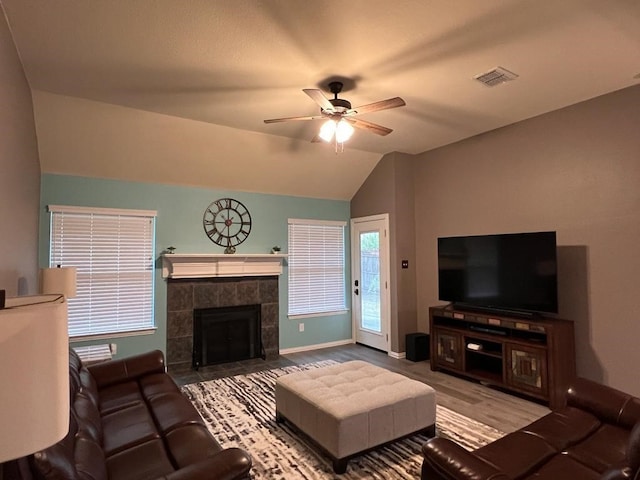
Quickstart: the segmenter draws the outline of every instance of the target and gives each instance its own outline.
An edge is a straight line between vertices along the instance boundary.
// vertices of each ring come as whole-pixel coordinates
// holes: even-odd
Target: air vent
[[[501,67],[497,67],[489,71],[472,77],[490,88],[512,80],[516,79],[518,75],[505,69]]]

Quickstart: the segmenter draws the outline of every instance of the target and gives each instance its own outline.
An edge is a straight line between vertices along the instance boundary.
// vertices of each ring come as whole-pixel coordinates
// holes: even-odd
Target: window
[[[346,222],[289,219],[288,232],[288,289],[289,297],[288,304],[289,316],[295,316],[338,313],[346,311],[345,280],[345,258],[344,229]]]
[[[50,266],[75,266],[77,270],[77,296],[68,300],[69,322],[69,336],[77,340],[116,335],[139,333],[154,329],[153,300],[154,278],[154,253],[155,211],[124,210],[50,205],[51,218],[50,249]]]

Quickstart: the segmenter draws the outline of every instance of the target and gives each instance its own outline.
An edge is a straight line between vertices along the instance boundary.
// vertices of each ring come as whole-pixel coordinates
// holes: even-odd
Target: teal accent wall
[[[280,245],[284,253],[288,253],[287,218],[299,218],[346,221],[345,241],[346,263],[346,298],[349,303],[348,286],[350,282],[349,233],[350,202],[178,186],[49,174],[43,174],[41,180],[39,254],[40,267],[48,267],[50,218],[46,205],[68,205],[94,207],[156,210],[156,259],[168,246],[176,246],[176,253],[223,253],[223,248],[212,243],[205,234],[202,223],[205,208],[214,200],[225,197],[235,198],[246,206],[252,217],[252,230],[246,241],[237,247],[237,253],[269,253],[273,245]],[[285,262],[283,273],[279,278],[280,306],[280,350],[352,339],[351,311],[338,315],[306,318],[297,320],[287,318],[288,288],[288,270]],[[166,351],[166,283],[161,274],[161,263],[157,259],[155,281],[155,321],[157,329],[156,334],[134,336],[83,342],[76,344],[117,343],[117,358],[157,348]],[[299,332],[299,322],[305,322],[305,332]]]

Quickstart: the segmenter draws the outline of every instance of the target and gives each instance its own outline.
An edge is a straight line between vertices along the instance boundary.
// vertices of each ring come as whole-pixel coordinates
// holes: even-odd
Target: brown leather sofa
[[[163,352],[155,351],[121,360],[115,360],[84,367],[74,351],[70,350],[70,427],[68,435],[58,443],[29,457],[29,465],[34,478],[52,480],[137,480],[152,479],[185,480],[207,479],[212,480],[230,480],[247,478],[252,462],[250,455],[239,448],[222,448],[209,432],[198,413],[165,371]]]
[[[572,479],[589,480],[640,479],[640,400],[617,390],[579,377],[567,391],[566,406],[547,415],[525,427],[472,452],[467,451],[452,441],[442,438],[431,439],[423,445],[422,479],[491,480],[523,479],[532,480],[553,480]]]

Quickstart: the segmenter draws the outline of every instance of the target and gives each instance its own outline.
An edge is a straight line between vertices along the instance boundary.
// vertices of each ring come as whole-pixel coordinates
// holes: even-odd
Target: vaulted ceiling
[[[160,114],[232,130],[269,141],[269,158],[283,162],[278,170],[282,185],[270,193],[304,195],[304,189],[292,187],[311,174],[324,184],[324,195],[311,191],[311,196],[350,198],[382,155],[394,151],[416,154],[638,83],[640,71],[640,3],[636,0],[454,0],[403,0],[395,2],[376,0],[89,0],[0,0],[35,99],[49,93]],[[318,106],[302,92],[302,88],[325,88],[329,80],[337,78],[346,82],[342,96],[356,106],[400,95],[406,102],[406,107],[366,114],[359,117],[395,130],[386,137],[358,129],[342,154],[336,155],[330,145],[309,143],[321,124],[317,121],[265,124],[263,119],[318,114]],[[473,77],[499,66],[519,75],[516,80],[491,88],[480,83]],[[267,162],[255,162],[256,178],[274,175]],[[203,175],[195,166],[191,183],[198,184]],[[246,190],[270,190],[256,181]],[[243,141],[234,141],[238,157],[242,157]],[[343,173],[349,180],[344,184],[332,180]],[[50,159],[52,172],[65,170]],[[50,160],[42,160],[45,171]]]

